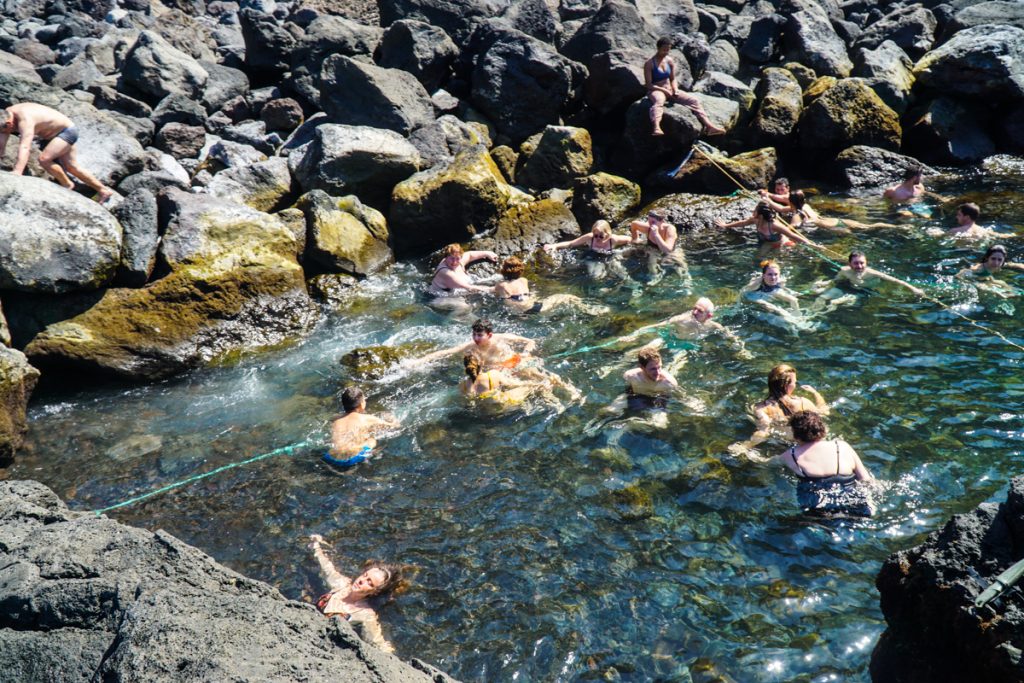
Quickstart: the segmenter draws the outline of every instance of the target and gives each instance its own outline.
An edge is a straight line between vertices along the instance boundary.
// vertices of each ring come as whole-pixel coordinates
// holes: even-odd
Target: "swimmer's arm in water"
[[[767,413],[764,409],[754,407],[754,416],[756,427],[754,432],[748,440],[735,444],[736,447],[743,450],[749,450],[754,448],[768,439],[771,433],[771,420]]]
[[[513,333],[498,333],[493,336],[500,341],[504,341],[507,343],[518,343],[523,345],[523,353],[531,354],[536,348],[536,341]]]
[[[384,638],[381,626],[376,611],[367,609],[366,614],[358,622],[359,629],[364,640],[385,652],[390,653],[394,653],[395,649],[393,645]]]
[[[614,247],[624,246],[632,243],[632,239],[628,236],[624,235],[611,234],[610,237],[613,248]]]
[[[758,290],[761,284],[762,280],[762,274],[754,274],[749,283],[740,290],[740,294],[752,293]]]
[[[400,422],[397,417],[389,413],[381,413],[377,415],[369,415],[365,417],[370,418],[371,426],[377,432],[385,431],[396,428],[400,426]]]
[[[754,357],[746,348],[744,341],[733,331],[720,323],[712,321],[707,323],[713,330],[718,332],[735,347],[739,358],[746,360]]]
[[[977,272],[982,268],[981,264],[976,264],[959,271],[956,276],[959,279],[968,280],[975,279]]]
[[[344,590],[351,587],[351,579],[340,573],[326,556],[321,546],[323,539],[319,534],[314,534],[310,536],[311,542],[310,546],[313,550],[314,556],[317,560],[322,574],[323,575],[332,591]]]
[[[543,245],[543,250],[548,253],[562,249],[569,248],[575,248],[585,246],[589,246],[592,236],[589,232],[572,240],[568,240],[551,244],[547,244]]]
[[[461,352],[465,352],[471,349],[474,345],[472,341],[463,344],[433,352],[416,359],[411,359],[407,362],[410,367],[419,367],[433,362],[437,360],[451,356]]]
[[[794,313],[799,313],[799,301],[796,295],[783,289],[781,289],[774,292],[772,296],[788,304]]]
[[[830,413],[830,409],[828,404],[823,397],[813,386],[804,384],[800,388],[812,395],[818,413],[823,416],[828,416]]]
[[[726,223],[717,218],[714,222],[714,225],[719,228],[733,228],[756,224],[756,217],[751,217],[749,218]]]
[[[1024,272],[1024,263],[1010,262],[1005,262],[1002,268],[1007,268],[1021,272]]]
[[[926,292],[900,279],[875,269],[869,267],[867,269],[867,273],[888,282],[899,285],[908,289],[917,296],[924,296]]]
[[[776,219],[773,223],[773,229],[778,232],[788,237],[794,241],[820,248],[820,245],[805,237],[798,232],[782,223]]]
[[[670,324],[675,320],[682,317],[682,315],[678,316],[675,316],[666,320],[643,326],[626,335],[620,337],[615,340],[617,342],[630,341],[635,339],[644,332],[666,326]]]

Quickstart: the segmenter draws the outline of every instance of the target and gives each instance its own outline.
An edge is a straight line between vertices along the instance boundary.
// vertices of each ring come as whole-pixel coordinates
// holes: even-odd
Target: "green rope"
[[[280,454],[290,454],[300,448],[310,445],[310,441],[303,441],[276,449],[270,452],[255,456],[242,461],[228,464],[217,468],[211,471],[196,475],[180,481],[172,483],[147,493],[95,511],[95,515],[99,516],[108,511],[127,506],[165,492],[200,480],[230,469],[248,464]]]
[[[567,351],[549,356],[551,359],[563,357],[574,354],[587,352],[604,348],[611,346],[620,341],[619,338],[617,338],[607,342],[593,346],[583,346],[576,349]]]
[[[844,268],[843,264],[837,262],[823,255],[820,250],[815,249],[803,243],[797,242],[798,245],[808,251],[809,251],[817,256],[821,259],[827,262],[840,269]]]

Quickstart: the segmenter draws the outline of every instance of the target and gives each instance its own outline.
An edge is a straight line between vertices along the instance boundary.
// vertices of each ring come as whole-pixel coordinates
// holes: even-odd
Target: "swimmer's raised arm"
[[[675,247],[678,238],[678,234],[674,226],[670,224],[667,224],[668,237],[662,237],[659,230],[649,230],[647,234],[648,242],[655,245],[665,254],[670,254]]]
[[[756,224],[756,220],[755,216],[740,220],[726,223],[717,218],[714,222],[714,225],[719,228],[733,228]]]
[[[468,251],[464,252],[461,258],[461,262],[464,267],[476,261],[482,260],[497,261],[499,256],[493,251],[476,250],[478,251]]]
[[[321,546],[323,539],[319,534],[314,534],[310,536],[311,542],[310,546],[313,550],[314,556],[317,560],[321,571],[329,586],[333,591],[342,590],[351,586],[351,579],[340,573],[326,556]]]
[[[762,274],[754,274],[749,283],[740,290],[740,294],[751,293],[756,291],[760,288],[762,281]]]
[[[444,273],[444,275],[450,283],[455,285],[457,288],[461,288],[476,292],[487,293],[492,293],[492,287],[484,286],[475,284],[472,279],[467,273],[460,271],[453,271],[449,270]],[[482,252],[469,252],[472,253],[484,253]]]
[[[830,415],[830,407],[821,394],[811,385],[803,384],[800,388],[811,394],[814,399],[817,411],[820,415],[825,416]]]
[[[473,342],[468,342],[456,346],[436,351],[415,359],[411,359],[407,361],[408,365],[412,367],[418,367],[455,354],[469,350],[473,346]]]

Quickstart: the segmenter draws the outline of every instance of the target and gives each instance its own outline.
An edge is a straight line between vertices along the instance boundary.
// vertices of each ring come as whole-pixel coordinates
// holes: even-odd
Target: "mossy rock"
[[[312,299],[334,306],[339,306],[347,302],[353,287],[358,281],[354,276],[346,274],[322,274],[310,278],[307,282],[307,286]]]
[[[628,522],[638,521],[652,517],[655,511],[652,495],[638,484],[633,484],[612,492],[612,498],[613,506],[622,520]]]
[[[39,371],[29,364],[23,353],[0,345],[0,467],[5,467],[13,461],[14,454],[21,445],[27,428],[26,413],[27,404],[40,375]]]
[[[727,157],[715,155],[710,159],[702,154],[695,154],[686,165],[671,178],[667,178],[664,173],[655,174],[658,179],[665,179],[658,185],[670,187],[678,191],[713,194],[729,194],[741,188],[735,183],[739,182],[743,189],[766,187],[774,177],[777,165],[777,155],[774,147],[768,147]],[[651,185],[655,184],[652,180],[647,181]]]
[[[832,160],[844,149],[857,145],[865,145],[896,151],[900,147],[902,132],[899,117],[862,79],[841,79],[805,108],[796,131],[796,138],[807,159]]]
[[[423,252],[438,248],[448,243],[466,241],[478,234],[494,228],[510,203],[513,192],[484,146],[478,145],[456,155],[452,162],[417,173],[394,187],[388,222],[392,233],[395,250],[400,253]]]
[[[431,346],[428,342],[411,342],[395,346],[387,345],[380,345],[360,348],[352,350],[341,357],[340,362],[351,374],[355,379],[367,379],[379,377],[392,367],[404,359],[425,355],[430,350]]]
[[[625,178],[602,172],[576,179],[573,185],[573,195],[572,210],[583,231],[587,231],[600,218],[614,224],[621,220],[638,205],[641,199],[641,189],[639,185]]]
[[[756,203],[753,199],[742,197],[726,197],[713,195],[686,193],[677,193],[664,196],[642,207],[640,211],[633,215],[637,218],[644,217],[653,208],[664,212],[667,220],[675,225],[680,232],[710,229],[718,235],[718,231],[713,222],[718,219],[729,222],[748,217],[752,214]],[[620,225],[623,229],[627,227],[631,218],[627,217]]]
[[[839,81],[835,76],[820,76],[813,81],[803,90],[803,99],[805,107],[810,104],[832,87]]]
[[[519,155],[510,147],[503,145],[491,149],[490,154],[495,163],[502,173],[507,182],[511,183],[515,183],[515,170]]]
[[[387,245],[387,225],[382,213],[364,205],[354,196],[348,196],[338,199],[330,196],[321,190],[313,190],[300,198],[295,206],[304,212],[307,222],[306,261],[307,267],[365,276],[382,269],[392,261],[392,254]]]
[[[571,211],[564,202],[557,199],[549,198],[509,207],[503,215],[493,236],[474,243],[474,248],[493,250],[502,256],[530,251],[534,249],[540,244],[551,243],[577,237],[580,233],[580,227]]]
[[[617,471],[625,471],[631,469],[633,465],[632,460],[626,450],[618,447],[610,446],[592,450],[588,457],[597,464],[610,468]]]
[[[521,155],[516,176],[519,184],[536,191],[552,188],[569,188],[575,179],[590,174],[594,161],[591,136],[587,129],[567,126],[549,126],[544,129],[539,140],[531,153]]]

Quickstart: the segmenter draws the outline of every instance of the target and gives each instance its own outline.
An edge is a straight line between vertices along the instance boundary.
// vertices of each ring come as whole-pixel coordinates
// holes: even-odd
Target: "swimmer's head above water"
[[[787,177],[779,177],[774,180],[773,187],[776,194],[784,194],[788,193],[790,188],[790,184]]]
[[[366,404],[365,396],[361,390],[355,387],[347,387],[342,393],[342,405],[346,414],[354,412],[360,412],[365,410]]]
[[[695,320],[700,323],[703,323],[712,318],[715,310],[715,306],[711,300],[706,297],[700,297],[694,304],[691,312]]]
[[[781,283],[781,270],[779,265],[775,260],[769,259],[761,261],[760,265],[762,269],[762,282],[767,285],[772,286]]]
[[[652,381],[656,381],[659,378],[662,365],[662,359],[660,353],[655,349],[648,347],[644,347],[638,354],[638,364],[643,371],[646,377]]]
[[[905,170],[903,178],[905,182],[913,180],[915,184],[921,183],[923,179],[923,169],[919,167],[911,167]]]
[[[767,380],[769,398],[774,399],[777,401],[790,394],[795,390],[797,381],[797,374],[795,369],[787,364],[779,364],[770,370]]]
[[[510,256],[504,260],[500,267],[500,273],[506,281],[511,281],[519,279],[523,274],[525,270],[525,265],[522,260],[515,256]]]
[[[859,274],[865,272],[867,268],[867,259],[865,254],[861,251],[854,251],[849,254],[848,261],[851,270]]]
[[[755,209],[755,217],[759,220],[772,222],[776,217],[776,213],[767,202],[762,201],[758,203]]]
[[[465,373],[470,380],[475,381],[481,372],[482,366],[482,358],[476,353],[471,351],[465,354],[463,360]]]
[[[823,440],[827,434],[827,428],[822,418],[817,412],[811,411],[800,411],[791,416],[789,423],[796,441],[803,443],[810,443]]]
[[[605,240],[609,238],[611,234],[611,227],[607,220],[599,219],[592,225],[591,233],[593,237],[601,240]]]
[[[981,261],[987,270],[994,272],[1000,270],[1007,260],[1007,251],[1005,246],[997,244],[989,247],[984,254]]]
[[[493,334],[493,327],[491,322],[487,319],[477,319],[472,326],[472,339],[475,344],[480,345],[485,341],[489,341]]]

